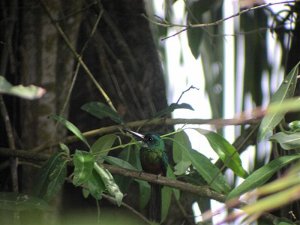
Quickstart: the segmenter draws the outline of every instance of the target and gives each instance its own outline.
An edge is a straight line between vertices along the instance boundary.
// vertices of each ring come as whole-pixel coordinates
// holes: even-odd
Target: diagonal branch
[[[83,60],[81,56],[77,53],[76,49],[72,46],[70,41],[68,37],[65,34],[61,27],[55,20],[51,14],[47,6],[44,2],[43,0],[40,1],[43,8],[47,14],[53,24],[56,28],[59,33],[62,37],[66,44],[73,54],[78,62],[91,80],[99,91],[109,106],[115,111],[117,111],[112,102],[110,98],[105,91],[101,85],[99,84],[94,76]]]

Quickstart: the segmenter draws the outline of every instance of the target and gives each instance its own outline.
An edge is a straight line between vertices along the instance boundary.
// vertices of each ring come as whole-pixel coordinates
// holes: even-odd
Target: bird
[[[140,150],[140,159],[142,168],[144,172],[155,174],[159,176],[166,176],[166,173],[168,165],[168,158],[164,142],[160,136],[156,134],[149,133],[144,135],[137,132],[132,131],[126,129],[125,131],[131,134],[138,140],[142,141],[143,145]],[[161,198],[161,185],[151,183],[151,195],[149,203],[149,219],[158,221],[160,220]]]
[[[127,132],[131,134],[138,140],[142,141],[144,145],[142,147],[140,151],[140,159],[142,168],[145,172],[154,174],[159,175],[166,175],[166,171],[168,164],[168,159],[165,148],[164,142],[160,136],[156,134],[151,134],[149,133],[144,135],[130,130],[124,130]]]

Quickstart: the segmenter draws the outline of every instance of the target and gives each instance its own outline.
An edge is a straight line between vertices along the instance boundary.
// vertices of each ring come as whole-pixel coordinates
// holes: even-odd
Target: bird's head
[[[152,148],[164,148],[164,143],[160,136],[155,134],[146,134],[144,135],[130,130],[126,130],[127,132],[131,134],[137,139],[142,141],[146,146],[147,147],[151,149]]]

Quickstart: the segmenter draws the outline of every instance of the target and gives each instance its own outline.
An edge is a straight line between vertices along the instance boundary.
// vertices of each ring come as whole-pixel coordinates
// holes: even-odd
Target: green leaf
[[[188,169],[191,165],[191,162],[189,161],[181,161],[177,163],[174,167],[175,172],[173,173],[176,175],[182,175],[186,173]]]
[[[3,76],[0,76],[0,94],[7,94],[17,96],[22,98],[31,100],[41,98],[46,92],[46,90],[40,87],[39,87],[32,85],[26,86],[20,85],[14,86],[7,81]]]
[[[86,144],[87,147],[90,148],[90,146],[87,141],[87,140],[83,135],[81,132],[75,125],[64,118],[60,116],[56,115],[53,115],[49,117],[59,122],[63,125],[79,139]]]
[[[194,110],[191,105],[190,105],[186,103],[182,103],[180,104],[176,103],[172,103],[171,105],[166,108],[156,113],[154,116],[156,118],[168,115],[172,112],[176,110],[177,109],[183,109]]]
[[[117,204],[119,206],[121,205],[122,201],[124,195],[123,194],[120,190],[113,177],[110,172],[106,169],[102,167],[96,163],[94,163],[94,168],[95,170],[101,178],[106,188],[110,195],[111,195],[114,197]]]
[[[94,169],[86,182],[85,186],[83,189],[83,195],[86,197],[88,197],[88,194],[91,194],[95,199],[100,200],[102,196],[102,194],[105,190],[106,189],[104,184],[101,178],[95,170]]]
[[[119,158],[110,156],[106,156],[105,155],[104,160],[107,162],[113,165],[115,165],[119,167],[131,170],[136,170],[134,171],[138,170],[128,162]]]
[[[298,72],[299,62],[291,71],[288,75],[284,80],[278,89],[271,98],[270,104],[271,103],[281,103],[288,98],[291,98],[295,92],[297,75],[298,75]],[[272,133],[274,128],[280,123],[284,116],[284,114],[275,112],[273,113],[267,114],[263,119],[260,126],[259,130],[259,134],[258,136],[260,140],[265,138],[266,136],[270,136]]]
[[[149,201],[150,200],[151,192],[151,187],[148,182],[136,179],[135,180],[139,185],[139,205],[141,209],[144,209]]]
[[[270,141],[274,141],[280,144],[281,147],[286,150],[290,150],[300,148],[300,134],[299,132],[291,134],[288,134],[283,132],[279,132],[270,137]]]
[[[212,2],[213,1],[191,1],[187,6],[187,24],[199,24],[204,22],[202,17],[204,13],[210,9]],[[200,52],[200,46],[202,41],[203,35],[204,30],[201,28],[189,28],[191,29],[187,29],[187,31],[188,43],[191,51],[195,59],[199,58]]]
[[[129,145],[121,151],[119,155],[118,154],[118,158],[123,160],[129,163],[135,168],[140,171],[142,170],[142,168],[140,160],[140,151],[141,145],[136,144],[136,140],[131,140],[129,144],[133,144],[134,145]]]
[[[174,135],[173,148],[173,159],[175,163],[178,163],[183,162],[186,164],[191,164],[191,162],[188,156],[183,152],[182,148],[184,148],[188,150],[189,151],[192,149],[190,141],[188,136],[184,131],[180,131],[182,132],[179,132]]]
[[[59,192],[63,185],[64,184],[67,173],[67,162],[65,161],[61,161],[61,163],[55,167],[54,171],[49,175],[50,180],[45,197],[44,198],[49,201]]]
[[[283,156],[276,159],[267,164],[255,171],[246,178],[243,183],[242,183],[237,187],[230,192],[227,198],[228,199],[230,199],[239,196],[244,193],[248,191],[259,187],[269,180],[274,174],[275,173],[283,167],[291,163],[291,162],[300,158],[300,155],[292,155],[290,156]]]
[[[300,122],[298,119],[297,121],[293,121],[288,124],[288,125],[291,130],[291,132],[299,132],[300,130]]]
[[[200,153],[192,149],[189,141],[187,135],[183,132],[177,132],[173,139],[170,138],[173,142],[173,154],[178,156],[173,160],[176,162],[175,159],[179,162],[181,158],[183,162],[184,161],[190,161],[197,171],[203,178],[208,184],[211,188],[219,192],[225,193],[229,192],[230,188],[228,184],[223,176],[221,171],[206,157]],[[175,146],[175,153],[174,151]]]
[[[162,197],[161,208],[161,222],[163,222],[166,218],[168,214],[171,202],[172,192],[172,188],[168,187],[169,186],[164,186],[161,190]]]
[[[221,171],[213,164],[211,162],[209,159],[199,152],[193,150],[190,155],[191,157],[192,164],[198,172],[208,184],[211,188],[219,192],[223,193],[227,193],[230,191],[230,187],[223,176]]]
[[[36,186],[35,184],[35,189],[34,191],[35,195],[48,201],[49,200],[59,191],[63,184],[66,176],[67,171],[66,170],[66,164],[67,166],[66,160],[63,159],[62,154],[63,153],[57,152],[51,156],[43,166],[37,176],[35,180]]]
[[[213,164],[211,162],[209,159],[200,153],[196,151],[189,148],[180,141],[182,139],[173,139],[169,138],[173,141],[173,149],[174,147],[174,141],[178,146],[177,145],[178,149],[183,154],[182,158],[187,159],[192,163],[196,170],[203,178],[208,184],[211,188],[217,191],[222,193],[226,193],[229,192],[230,188],[228,184],[222,174],[220,170]]]
[[[0,192],[0,209],[3,210],[21,211],[28,210],[50,210],[50,208],[48,204],[42,199],[32,196],[25,194],[16,193],[8,192]]]
[[[234,146],[229,143],[228,141],[218,134],[214,132],[201,129],[194,129],[196,130],[200,133],[206,137],[209,143],[212,148],[218,155],[225,165],[231,169],[237,175],[244,178],[248,175],[247,173],[242,166],[242,163],[238,153]]]
[[[104,156],[108,154],[108,152],[107,150],[112,147],[114,143],[117,138],[118,137],[114,134],[109,134],[101,137],[96,141],[95,141],[91,147],[90,151],[94,154],[97,154],[97,158]]]
[[[107,118],[107,117],[119,124],[123,123],[123,120],[118,113],[106,105],[100,102],[89,102],[91,103],[87,103],[82,106],[81,109],[87,112],[95,117],[99,119]]]
[[[70,156],[70,151],[68,147],[68,146],[63,143],[59,143],[60,150],[62,150],[62,151],[66,156]]]
[[[173,188],[167,187],[169,186],[164,186],[161,190],[161,224],[165,220],[168,214],[171,203],[172,198]],[[167,177],[171,177],[174,178],[174,175],[170,167],[168,165],[167,172]]]
[[[89,152],[84,151],[76,150],[74,156],[73,155],[74,170],[73,183],[76,187],[77,186],[81,185],[87,182],[90,177],[91,176],[94,165],[95,160],[93,155]]]
[[[266,211],[270,211],[284,206],[290,203],[294,200],[299,199],[299,186],[293,186],[284,190],[268,196],[258,200],[251,204],[246,205],[241,208],[241,211],[245,212],[246,214],[250,216],[260,214]]]
[[[200,53],[200,47],[203,35],[203,31],[202,28],[191,28],[187,30],[187,34],[189,47],[195,59],[196,59],[199,57]],[[188,21],[190,21],[190,13],[188,13]]]

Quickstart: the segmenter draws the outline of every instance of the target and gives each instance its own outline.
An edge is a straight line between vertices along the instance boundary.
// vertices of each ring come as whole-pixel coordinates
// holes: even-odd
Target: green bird
[[[141,165],[143,169],[143,171],[159,175],[166,175],[166,171],[168,164],[168,158],[166,153],[165,148],[164,142],[159,135],[153,134],[148,134],[144,135],[130,130],[126,130],[127,132],[131,134],[139,140],[143,142],[144,144],[140,151],[140,157]]]
[[[165,146],[164,142],[159,135],[153,134],[145,134],[145,135],[129,130],[124,130],[126,131],[134,136],[138,140],[142,141],[143,145],[140,151],[140,159],[142,168],[144,172],[165,176],[168,165],[168,158],[166,153]],[[149,204],[149,219],[158,221],[160,220],[161,198],[161,189],[160,185],[155,184],[151,184],[151,196]]]

